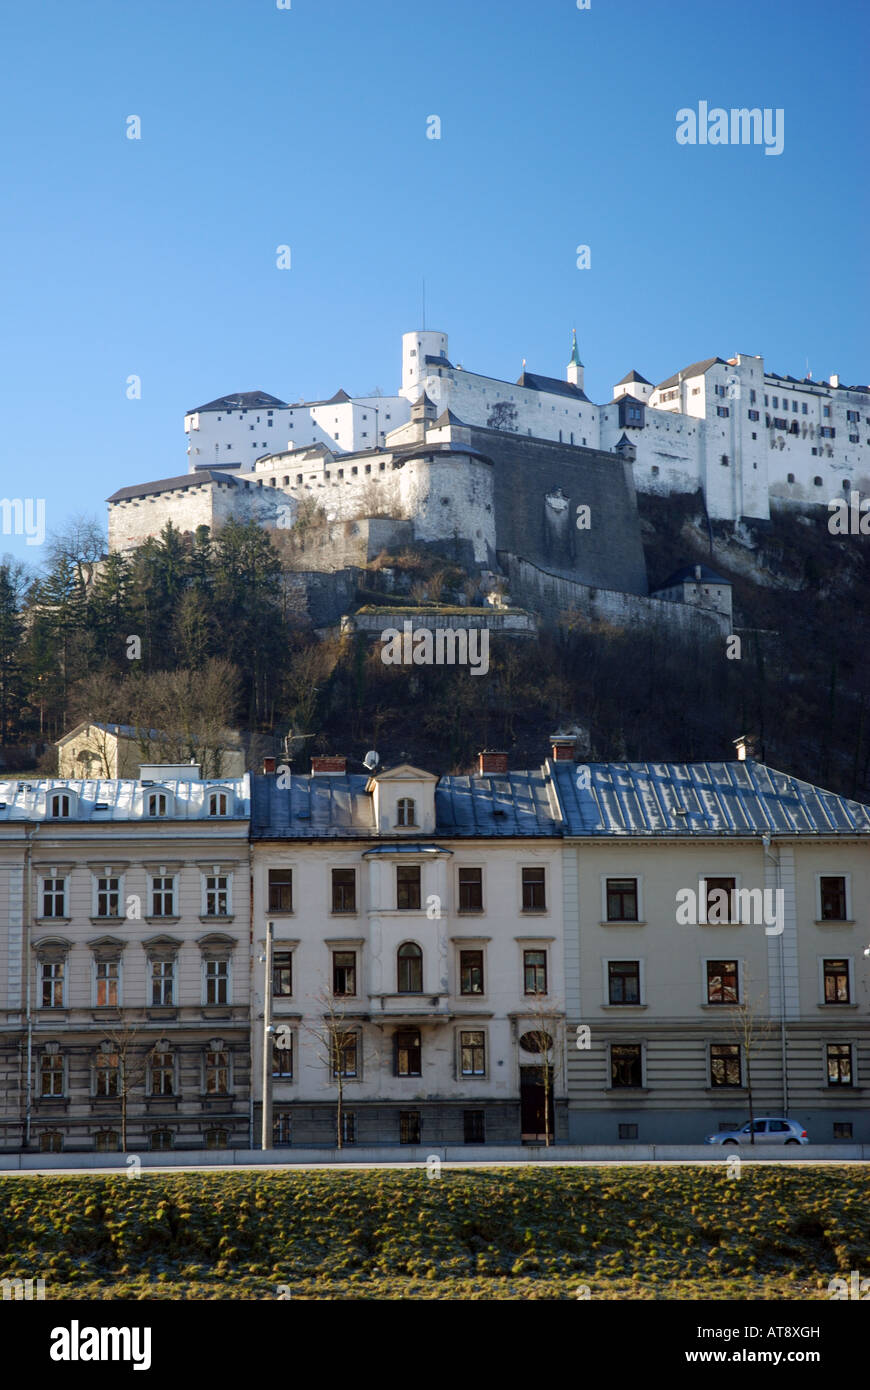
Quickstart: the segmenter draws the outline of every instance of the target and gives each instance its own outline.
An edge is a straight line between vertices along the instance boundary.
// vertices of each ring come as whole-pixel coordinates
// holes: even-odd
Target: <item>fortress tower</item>
[[[427,376],[436,365],[450,366],[447,355],[448,335],[437,331],[419,330],[402,335],[402,385],[399,394],[413,402],[420,394]]]

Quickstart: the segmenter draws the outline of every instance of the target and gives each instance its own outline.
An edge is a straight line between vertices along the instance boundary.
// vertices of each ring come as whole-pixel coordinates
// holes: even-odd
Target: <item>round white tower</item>
[[[402,342],[402,385],[400,394],[413,401],[421,394],[426,379],[435,363],[426,361],[427,357],[446,364],[447,360],[447,334],[429,330],[419,330],[403,334]]]

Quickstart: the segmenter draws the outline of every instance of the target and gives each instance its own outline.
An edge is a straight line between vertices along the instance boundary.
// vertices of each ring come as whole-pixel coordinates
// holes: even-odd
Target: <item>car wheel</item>
[[[799,1144],[800,1141],[794,1138],[791,1138],[785,1141],[785,1145],[795,1144]]]
[[[723,1146],[738,1146],[739,1141],[732,1139],[728,1139],[723,1141]]]

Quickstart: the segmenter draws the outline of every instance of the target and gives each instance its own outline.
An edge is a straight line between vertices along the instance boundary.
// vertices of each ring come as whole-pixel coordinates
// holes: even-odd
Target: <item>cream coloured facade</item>
[[[870,811],[750,762],[718,765],[600,765],[592,770],[591,789],[577,790],[577,768],[557,766],[560,801],[565,808],[566,990],[569,1032],[588,1025],[588,1046],[569,1050],[569,1133],[573,1143],[619,1141],[690,1143],[747,1118],[751,1075],[754,1114],[798,1118],[816,1143],[870,1139],[870,963],[863,952],[870,943]],[[699,905],[716,891],[728,892],[727,920],[717,921],[700,906],[694,922],[683,921],[689,889]]]
[[[274,923],[272,1020],[276,1042],[271,1087],[272,1127],[275,1145],[335,1144],[338,1090],[329,1038],[341,1055],[345,1038],[351,1038],[343,1083],[343,1141],[348,1144],[433,1144],[545,1142],[565,1135],[565,1093],[561,859],[556,811],[541,772],[441,778],[406,764],[369,778],[332,770],[301,777],[257,779],[251,834],[256,940],[253,1010],[254,1056],[262,1059],[265,921]],[[550,1081],[544,1079],[538,1038],[546,1035]]]
[[[58,780],[0,785],[0,1150],[93,1152],[248,1147],[250,1130],[249,973],[250,902],[248,869],[249,777],[202,783],[191,769],[166,768],[141,780]]]

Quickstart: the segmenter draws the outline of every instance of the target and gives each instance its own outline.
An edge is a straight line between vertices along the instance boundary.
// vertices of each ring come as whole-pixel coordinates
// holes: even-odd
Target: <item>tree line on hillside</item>
[[[679,635],[663,622],[638,632],[588,622],[568,611],[533,639],[491,638],[489,673],[475,676],[466,667],[385,666],[378,644],[361,638],[319,638],[299,617],[287,575],[296,564],[256,523],[230,522],[214,537],[204,528],[183,536],[172,524],[132,552],[104,554],[104,537],[97,523],[76,522],[51,541],[44,571],[35,576],[10,559],[0,563],[0,758],[11,768],[16,747],[53,742],[83,718],[163,731],[167,759],[212,762],[210,752],[225,743],[228,728],[243,732],[252,768],[263,753],[291,753],[295,770],[306,770],[310,752],[344,752],[358,771],[365,750],[376,747],[385,763],[407,758],[439,772],[468,771],[481,747],[504,747],[514,767],[538,765],[546,754],[551,731],[579,724],[588,734],[580,749],[592,761],[728,761],[737,735],[753,733],[768,764],[847,795],[870,801],[870,672],[862,606],[841,594],[835,608],[820,595],[770,592],[741,586],[744,630],[741,660],[727,660],[724,639]],[[419,567],[418,590],[437,598],[443,575],[431,557],[406,553],[401,564]]]

